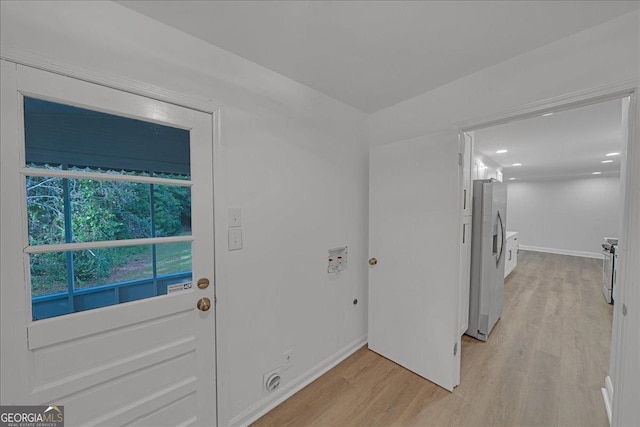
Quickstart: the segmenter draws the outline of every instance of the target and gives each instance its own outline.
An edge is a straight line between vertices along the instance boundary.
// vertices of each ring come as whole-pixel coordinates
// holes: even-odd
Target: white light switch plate
[[[228,229],[228,239],[229,251],[242,249],[243,245],[242,240],[242,229],[240,228]]]
[[[241,209],[239,208],[229,208],[228,211],[228,226],[231,227],[241,227]]]

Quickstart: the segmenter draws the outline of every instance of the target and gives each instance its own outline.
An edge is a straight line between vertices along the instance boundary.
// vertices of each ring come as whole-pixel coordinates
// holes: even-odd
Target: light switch
[[[231,227],[241,227],[241,209],[239,208],[229,208],[228,211],[228,226]]]
[[[228,239],[229,251],[242,249],[243,245],[242,240],[242,229],[240,228],[228,229]]]

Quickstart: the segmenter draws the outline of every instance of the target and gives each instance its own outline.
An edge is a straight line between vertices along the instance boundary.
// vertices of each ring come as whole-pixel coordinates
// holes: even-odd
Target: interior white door
[[[1,102],[1,273],[1,404],[39,404],[64,405],[66,425],[216,425],[215,306],[206,312],[196,308],[197,301],[206,297],[214,304],[213,142],[212,115],[98,85],[2,61]],[[35,170],[26,167],[23,105],[26,97],[49,101],[189,131],[191,179],[183,180],[124,174],[114,178],[121,181],[149,185],[183,186],[191,189],[191,232],[172,237],[156,238],[154,234],[148,238],[127,241],[77,242],[35,246],[29,241],[25,181],[29,175],[45,176],[50,173],[68,181],[67,173],[75,173],[74,178],[109,180],[98,172]],[[36,320],[32,311],[31,256],[56,250],[66,253],[83,250],[95,252],[105,248],[144,245],[155,248],[167,243],[179,243],[188,248],[190,241],[193,287],[184,282],[181,291],[175,287],[167,294]],[[198,278],[208,278],[212,285],[202,290],[194,284]]]
[[[462,160],[461,170],[463,198],[462,207],[463,214],[460,244],[460,273],[459,282],[460,286],[459,295],[459,330],[460,336],[464,334],[468,327],[470,287],[471,244],[472,228],[472,182],[471,175],[473,151],[472,147],[473,135],[469,133],[463,133],[460,137]]]
[[[372,148],[370,156],[370,256],[378,261],[369,270],[369,348],[378,353],[450,391],[457,385],[456,373],[459,368],[459,322],[458,313],[460,233],[462,216],[461,187],[458,160],[458,133],[451,132]]]

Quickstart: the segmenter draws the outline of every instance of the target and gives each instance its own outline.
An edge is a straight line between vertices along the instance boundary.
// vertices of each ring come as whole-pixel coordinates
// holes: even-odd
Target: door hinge
[[[453,351],[453,355],[456,356],[457,354],[457,343],[455,343],[454,346]]]
[[[463,164],[463,155],[462,153],[458,153],[458,163],[461,167]]]

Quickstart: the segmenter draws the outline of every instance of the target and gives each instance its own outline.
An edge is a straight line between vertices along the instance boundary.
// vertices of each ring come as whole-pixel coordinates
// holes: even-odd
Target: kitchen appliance
[[[609,238],[605,237],[602,245],[603,263],[603,291],[605,299],[609,304],[614,304],[614,287],[616,279],[616,251],[618,242],[618,238]]]
[[[492,179],[487,180],[473,180],[473,186],[471,260],[470,299],[468,328],[465,334],[481,340],[486,341],[492,329],[502,314],[503,302],[505,260],[506,246],[506,213],[507,185]]]

